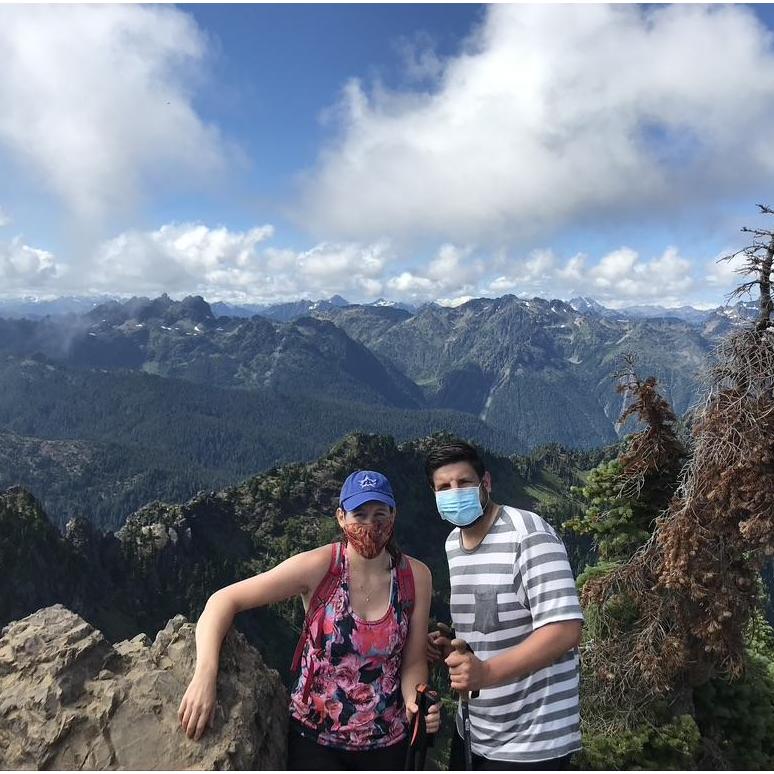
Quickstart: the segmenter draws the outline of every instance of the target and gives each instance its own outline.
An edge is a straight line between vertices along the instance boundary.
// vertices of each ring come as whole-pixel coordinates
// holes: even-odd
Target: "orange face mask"
[[[362,556],[367,559],[374,559],[388,543],[392,535],[394,527],[394,516],[387,521],[368,524],[350,524],[345,522],[343,529],[349,544]]]

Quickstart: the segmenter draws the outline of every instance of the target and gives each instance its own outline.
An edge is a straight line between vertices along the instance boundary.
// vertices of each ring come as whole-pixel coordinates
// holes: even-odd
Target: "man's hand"
[[[451,640],[443,635],[437,630],[427,634],[427,659],[430,663],[434,664],[448,656],[451,651]]]
[[[432,734],[437,733],[440,728],[440,714],[441,704],[439,702],[429,707],[426,717],[426,730],[428,734]],[[406,713],[410,724],[413,718],[418,711],[418,705],[414,702],[406,703]]]
[[[459,692],[474,692],[487,687],[487,664],[471,652],[461,653],[455,650],[445,658],[445,662],[448,667],[451,681],[451,688]]]

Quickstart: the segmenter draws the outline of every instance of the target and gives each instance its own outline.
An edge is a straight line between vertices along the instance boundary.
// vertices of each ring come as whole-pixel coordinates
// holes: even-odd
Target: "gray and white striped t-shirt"
[[[460,528],[455,528],[447,538],[446,547],[451,583],[451,613],[457,635],[465,639],[482,660],[489,659],[522,642],[536,629],[551,622],[583,618],[573,577],[564,546],[551,526],[536,513],[504,506],[487,535],[476,549],[469,551],[462,547]],[[551,665],[502,686],[480,691],[480,696],[469,703],[473,752],[488,759],[529,763],[561,757],[581,748],[579,701],[579,654],[574,648]],[[457,725],[461,735],[461,716],[458,712]]]

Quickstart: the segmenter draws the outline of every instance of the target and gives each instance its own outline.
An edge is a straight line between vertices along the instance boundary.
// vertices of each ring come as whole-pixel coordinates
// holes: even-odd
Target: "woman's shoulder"
[[[321,546],[296,554],[298,560],[310,569],[326,569],[330,566],[334,550],[335,543]]]
[[[421,561],[404,553],[404,556],[409,563],[416,583],[418,580],[430,582],[431,578],[431,572],[428,566]]]
[[[296,566],[296,570],[302,572],[307,581],[307,586],[309,592],[313,591],[322,580],[330,568],[333,549],[331,544],[327,544],[313,549],[295,554],[292,560]]]

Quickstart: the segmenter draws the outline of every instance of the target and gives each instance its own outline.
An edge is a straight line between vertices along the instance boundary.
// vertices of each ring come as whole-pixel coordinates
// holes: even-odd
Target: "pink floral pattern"
[[[403,649],[408,633],[409,613],[400,599],[396,568],[392,569],[392,590],[390,607],[383,618],[374,622],[365,621],[352,613],[349,596],[349,564],[344,551],[344,565],[341,582],[325,610],[320,647],[315,647],[311,640],[306,643],[299,677],[291,695],[290,714],[303,728],[304,732],[321,744],[347,750],[375,749],[398,743],[408,734],[404,703],[400,689],[400,671]],[[312,681],[307,700],[303,699],[303,687],[311,673]]]

